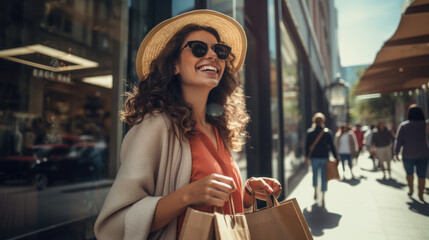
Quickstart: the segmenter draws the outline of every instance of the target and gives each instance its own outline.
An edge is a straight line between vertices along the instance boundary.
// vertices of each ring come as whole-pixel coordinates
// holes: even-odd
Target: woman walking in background
[[[357,156],[358,151],[358,147],[356,138],[353,132],[349,130],[350,129],[346,126],[341,126],[338,130],[336,134],[335,144],[339,154],[342,165],[343,171],[343,180],[345,177],[345,163],[346,159],[348,161],[348,165],[351,173],[352,178],[354,178],[354,175],[352,170],[353,166],[352,161],[353,157]]]
[[[379,161],[380,166],[383,173],[383,179],[386,179],[386,170],[388,173],[391,179],[391,165],[392,153],[392,149],[391,145],[394,139],[391,132],[385,127],[385,122],[381,120],[378,124],[377,128],[373,135],[371,143],[371,151]]]
[[[425,120],[424,114],[421,108],[415,104],[411,104],[408,109],[408,120],[401,123],[398,128],[395,142],[394,151],[396,158],[402,147],[402,160],[407,175],[406,178],[408,183],[409,189],[408,195],[411,196],[414,190],[413,186],[414,180],[414,171],[416,171],[418,179],[418,195],[420,200],[424,202],[423,198],[426,178],[425,177],[429,159],[429,150],[427,144],[426,136],[428,131]]]
[[[329,152],[331,151],[338,163],[338,158],[336,150],[334,144],[333,145],[332,131],[324,127],[325,120],[325,116],[319,112],[313,116],[313,127],[307,130],[306,143],[306,164],[309,165],[311,159],[313,175],[314,199],[318,199],[317,198],[318,175],[320,171],[321,181],[322,201],[322,205],[324,205],[324,195],[327,190],[326,169],[326,162],[329,161]]]

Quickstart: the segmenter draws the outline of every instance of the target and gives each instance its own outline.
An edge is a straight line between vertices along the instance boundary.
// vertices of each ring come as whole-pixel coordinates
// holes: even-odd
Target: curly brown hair
[[[212,34],[216,38],[218,42],[221,42],[220,36],[214,28],[202,26],[194,24],[190,24],[185,26],[180,30],[167,42],[165,47],[160,53],[158,57],[153,60],[150,66],[150,73],[141,80],[138,86],[134,86],[132,92],[126,92],[127,98],[124,105],[124,109],[120,113],[121,120],[132,126],[141,122],[146,114],[153,114],[155,111],[164,113],[171,119],[173,126],[178,128],[183,138],[196,134],[195,126],[196,122],[191,118],[192,114],[192,107],[187,103],[183,99],[179,76],[175,75],[174,68],[175,64],[178,60],[181,48],[186,37],[192,32],[202,30]],[[220,134],[227,148],[236,151],[240,151],[246,137],[245,126],[249,120],[249,116],[246,109],[244,95],[239,79],[232,73],[237,71],[232,64],[236,57],[231,53],[226,61],[224,73],[218,85],[210,91],[207,102],[207,112],[214,108],[218,114],[206,114],[207,121],[218,129]]]

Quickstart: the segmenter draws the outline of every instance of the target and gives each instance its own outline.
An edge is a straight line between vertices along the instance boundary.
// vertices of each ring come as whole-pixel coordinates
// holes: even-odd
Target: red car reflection
[[[101,178],[104,166],[103,162],[106,152],[106,144],[103,142],[79,142],[72,145],[64,144],[42,144],[33,146],[33,152],[32,156],[11,156],[0,158],[0,181],[4,182],[12,180],[23,180],[33,184],[39,190],[43,190],[49,185],[57,183],[65,183],[78,181],[88,179],[96,179]]]

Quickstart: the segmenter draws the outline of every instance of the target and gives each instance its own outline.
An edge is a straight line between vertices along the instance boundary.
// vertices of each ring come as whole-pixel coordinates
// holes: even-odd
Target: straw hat
[[[203,9],[205,10],[196,10],[184,13],[163,21],[156,26],[146,35],[139,48],[136,60],[136,68],[139,79],[143,79],[149,72],[151,63],[159,54],[171,37],[178,31],[188,24],[196,24],[211,27],[217,30],[223,42],[232,48],[231,52],[235,55],[236,58],[233,65],[235,70],[238,71],[242,66],[245,58],[247,46],[247,39],[243,28],[236,20],[224,14],[211,10]]]

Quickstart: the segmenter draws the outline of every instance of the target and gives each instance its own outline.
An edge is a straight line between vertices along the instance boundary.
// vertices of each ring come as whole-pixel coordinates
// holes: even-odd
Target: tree
[[[350,93],[350,113],[352,121],[350,122],[357,122],[365,124],[376,123],[378,120],[383,119],[387,122],[394,121],[395,115],[395,104],[401,101],[402,102],[409,100],[410,96],[406,95],[399,96],[392,93],[383,94],[379,97],[375,98],[360,100],[356,100],[356,95],[354,95],[354,90],[356,89],[357,85],[365,70],[366,69],[362,68],[355,71],[359,77],[357,82],[351,86]]]

